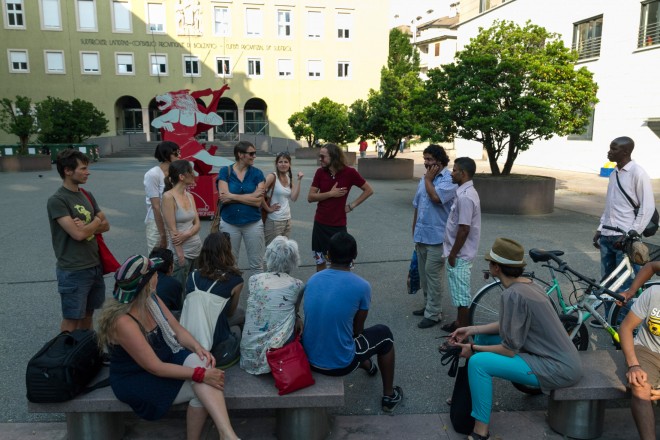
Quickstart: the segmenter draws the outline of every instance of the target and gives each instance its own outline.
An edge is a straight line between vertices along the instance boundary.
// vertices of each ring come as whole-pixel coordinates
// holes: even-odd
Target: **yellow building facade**
[[[0,58],[0,98],[24,95],[36,102],[51,96],[69,100],[78,98],[93,102],[111,122],[103,144],[123,143],[127,135],[156,141],[157,135],[149,123],[158,115],[155,96],[171,91],[217,89],[228,83],[230,89],[223,95],[218,110],[225,124],[208,135],[218,140],[234,140],[243,134],[265,135],[275,138],[293,138],[287,120],[291,114],[324,97],[347,105],[360,98],[365,99],[370,88],[378,88],[381,67],[387,63],[389,1],[371,0],[2,0],[0,43],[4,56]],[[0,143],[15,143],[15,136],[0,132]]]

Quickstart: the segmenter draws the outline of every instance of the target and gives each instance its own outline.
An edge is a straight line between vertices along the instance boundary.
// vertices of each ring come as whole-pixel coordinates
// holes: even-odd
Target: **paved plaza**
[[[437,348],[445,334],[438,326],[423,330],[417,328],[418,318],[410,313],[423,305],[423,294],[407,295],[406,277],[413,246],[411,238],[412,200],[417,183],[415,179],[406,181],[370,181],[376,194],[348,215],[348,230],[358,241],[358,256],[354,272],[371,282],[373,292],[367,325],[383,323],[391,327],[395,338],[397,360],[395,382],[403,388],[405,398],[393,417],[382,415],[380,408],[381,383],[378,377],[370,378],[361,370],[345,377],[346,405],[338,410],[332,439],[407,438],[431,439],[464,438],[452,432],[446,402],[454,383],[440,363]],[[0,186],[5,190],[0,205],[1,236],[0,317],[0,439],[62,439],[65,431],[61,414],[28,414],[25,395],[25,367],[30,357],[58,331],[61,315],[55,279],[54,258],[46,212],[46,200],[62,183],[54,166],[50,172],[0,173]],[[514,166],[514,172],[552,175],[557,177],[556,208],[552,214],[535,216],[483,215],[481,244],[473,272],[473,292],[485,283],[480,272],[487,267],[482,255],[499,235],[515,238],[525,246],[564,250],[566,260],[578,271],[599,277],[599,253],[590,243],[603,207],[607,180],[593,175]],[[155,162],[150,158],[108,158],[92,164],[89,181],[85,188],[93,193],[109,220],[112,229],[105,236],[107,243],[120,261],[132,254],[146,252],[143,218],[145,214],[143,175]],[[550,430],[544,420],[547,397],[523,395],[506,382],[496,381],[494,399],[493,438],[562,438]],[[311,234],[315,205],[307,203],[306,195],[317,165],[315,161],[293,159],[293,170],[305,172],[300,199],[292,205],[293,227],[292,236],[300,245],[303,265],[291,275],[306,281],[314,272],[311,254]],[[127,438],[181,438],[184,420],[171,419],[161,423],[139,424]],[[273,414],[247,414],[259,417],[258,423],[239,417],[235,423],[237,433],[244,438],[272,438]],[[636,433],[628,409],[613,409],[608,412],[606,433],[617,435],[602,438],[636,438]],[[613,349],[605,332],[590,329],[591,349]],[[274,157],[261,155],[254,164],[265,172],[272,171]],[[443,294],[443,313],[447,321],[455,316],[448,294]],[[419,178],[423,172],[421,153],[406,153],[402,156],[416,159],[415,177]],[[660,202],[660,179],[653,182],[656,202]],[[545,271],[528,261],[530,269],[547,278]],[[106,277],[106,292],[109,297],[113,286],[112,277]],[[210,221],[203,221],[200,236],[207,235]],[[241,269],[248,267],[243,247],[240,262]],[[348,200],[356,199],[359,189],[354,189]],[[480,170],[486,171],[486,162],[479,162]],[[649,241],[660,245],[660,236]],[[245,305],[246,288],[240,301]],[[613,406],[624,405],[628,402],[614,402]]]

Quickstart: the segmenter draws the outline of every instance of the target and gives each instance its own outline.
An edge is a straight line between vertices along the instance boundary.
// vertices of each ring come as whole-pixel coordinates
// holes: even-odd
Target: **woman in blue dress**
[[[99,344],[108,348],[110,355],[110,385],[117,398],[130,406],[138,416],[147,420],[156,420],[162,418],[173,404],[189,402],[187,414],[187,439],[199,439],[207,416],[211,415],[221,439],[238,439],[230,423],[224,398],[224,371],[215,368],[215,359],[180,325],[155,292],[158,277],[156,269],[161,260],[136,255],[128,258],[115,274],[116,282],[112,298],[105,302],[98,324]]]

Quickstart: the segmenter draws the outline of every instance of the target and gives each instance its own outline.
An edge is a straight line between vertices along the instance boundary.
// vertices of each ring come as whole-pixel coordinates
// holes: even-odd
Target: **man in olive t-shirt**
[[[63,319],[61,325],[61,331],[72,331],[76,329],[92,329],[92,317],[94,310],[101,307],[105,298],[105,287],[97,242],[94,234],[109,231],[109,223],[91,193],[84,193],[78,186],[86,183],[90,173],[88,167],[89,159],[78,150],[68,149],[59,153],[56,163],[58,172],[63,180],[63,185],[48,199],[47,208],[52,238],[52,245],[57,259],[56,272],[59,292],[61,297]]]

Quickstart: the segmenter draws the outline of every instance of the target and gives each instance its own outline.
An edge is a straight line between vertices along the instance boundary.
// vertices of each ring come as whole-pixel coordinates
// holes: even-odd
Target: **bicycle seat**
[[[546,262],[550,260],[552,255],[557,257],[564,255],[564,252],[560,250],[554,250],[548,251],[541,249],[533,248],[529,250],[529,255],[534,262]]]

